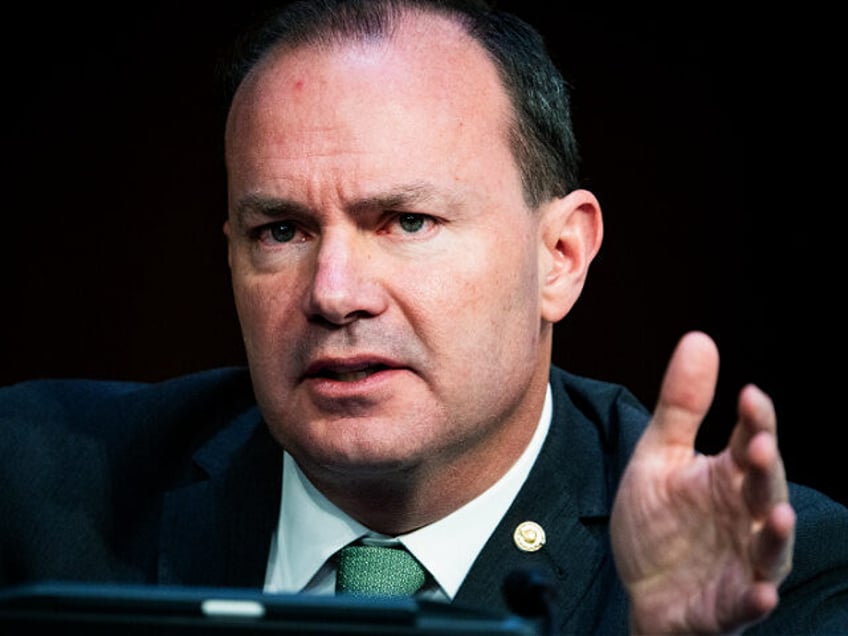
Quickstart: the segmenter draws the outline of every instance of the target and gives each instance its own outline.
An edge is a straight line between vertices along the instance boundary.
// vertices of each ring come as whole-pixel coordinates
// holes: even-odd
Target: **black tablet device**
[[[409,598],[368,598],[290,594],[272,594],[240,589],[47,582],[0,589],[0,633],[5,636],[45,634],[52,636],[83,634],[93,636],[160,636],[292,634],[346,636],[356,634],[378,635],[501,636],[537,636],[538,632],[532,623],[516,615],[487,613],[450,604]]]

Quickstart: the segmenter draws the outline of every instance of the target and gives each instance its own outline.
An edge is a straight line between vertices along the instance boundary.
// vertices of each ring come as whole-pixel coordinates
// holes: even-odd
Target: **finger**
[[[788,502],[782,502],[772,508],[763,526],[756,536],[752,545],[752,560],[758,580],[779,583],[787,576],[791,568],[796,516],[794,511]]]
[[[768,514],[776,504],[788,501],[788,489],[784,466],[777,447],[775,435],[767,432],[760,432],[750,442],[747,457],[747,465],[743,465],[744,474],[743,491],[746,503],[752,515],[756,518],[762,518]]]
[[[699,427],[710,407],[714,396],[718,373],[719,357],[717,347],[711,338],[702,332],[695,331],[684,334],[673,353],[665,373],[651,426],[659,441],[665,444],[682,444],[694,448],[695,438]]]
[[[774,406],[769,396],[753,384],[749,384],[740,391],[737,408],[738,414],[738,420],[731,439],[731,451],[738,464],[747,464],[752,439],[760,433],[765,432],[776,437],[777,428],[776,415]]]
[[[740,597],[732,615],[726,621],[728,629],[738,630],[741,625],[749,624],[759,621],[767,615],[777,606],[779,598],[777,588],[773,583],[755,582],[747,592]]]
[[[731,438],[731,451],[734,461],[744,472],[744,496],[751,513],[756,517],[762,517],[769,513],[776,503],[788,500],[788,491],[783,463],[777,446],[776,425],[776,416],[773,405],[769,397],[752,384],[741,391],[739,402],[739,420]]]

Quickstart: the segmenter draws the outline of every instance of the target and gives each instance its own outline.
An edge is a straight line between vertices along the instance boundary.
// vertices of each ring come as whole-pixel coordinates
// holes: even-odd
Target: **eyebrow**
[[[409,208],[426,204],[455,205],[455,197],[447,195],[435,189],[432,185],[422,182],[390,188],[388,191],[365,197],[352,202],[346,207],[351,213],[363,212],[368,210],[379,209],[387,210]]]
[[[307,207],[290,200],[256,194],[249,194],[239,199],[234,205],[234,214],[239,223],[244,224],[250,217],[259,217],[275,219],[301,215],[308,213]]]
[[[364,196],[349,202],[343,206],[349,214],[358,215],[373,210],[399,210],[425,205],[433,205],[455,207],[458,203],[458,196],[442,192],[426,182],[418,182],[390,188],[386,191]],[[289,199],[265,196],[258,194],[248,194],[237,201],[234,206],[235,215],[240,223],[253,216],[275,219],[310,215],[315,212],[311,207]]]

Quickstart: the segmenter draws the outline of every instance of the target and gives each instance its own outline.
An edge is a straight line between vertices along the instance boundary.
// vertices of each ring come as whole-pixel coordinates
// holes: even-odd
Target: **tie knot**
[[[337,556],[337,592],[371,596],[410,596],[416,593],[424,584],[426,577],[424,569],[414,557],[401,546],[392,547],[369,545],[352,545],[341,549]]]

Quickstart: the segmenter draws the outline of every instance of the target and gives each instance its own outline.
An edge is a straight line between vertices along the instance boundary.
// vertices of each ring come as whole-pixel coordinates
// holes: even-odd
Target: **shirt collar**
[[[548,384],[542,413],[533,437],[523,453],[505,475],[482,494],[439,521],[397,538],[427,569],[447,596],[452,599],[490,535],[508,509],[524,482],[536,459],[549,429],[552,411],[552,393]],[[323,496],[309,481],[288,453],[284,454],[282,496],[278,526],[270,556],[268,584],[278,591],[299,591],[305,588],[337,550],[363,536],[374,533],[345,513]]]

